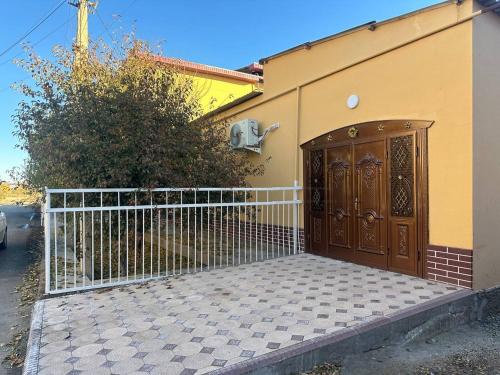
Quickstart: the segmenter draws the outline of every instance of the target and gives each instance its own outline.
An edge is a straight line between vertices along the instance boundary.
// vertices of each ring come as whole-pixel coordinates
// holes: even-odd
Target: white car
[[[0,249],[5,249],[7,246],[7,221],[5,213],[0,211]]]

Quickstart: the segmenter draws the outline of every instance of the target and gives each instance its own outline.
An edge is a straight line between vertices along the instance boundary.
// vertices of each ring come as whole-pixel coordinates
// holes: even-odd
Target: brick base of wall
[[[234,223],[230,220],[227,222],[223,220],[221,225],[220,220],[215,219],[211,221],[209,226],[211,230],[215,232],[217,236],[220,234],[238,238],[242,241],[245,237],[249,243],[254,243],[271,246],[273,245],[285,248],[293,248],[293,227],[277,225],[271,225],[252,222],[252,223],[244,221],[234,221]],[[304,251],[304,230],[300,227],[298,230],[298,243],[297,245],[299,253]]]
[[[468,249],[461,249],[443,246],[429,245],[427,252],[427,277],[428,279],[468,288],[472,288],[472,250]]]

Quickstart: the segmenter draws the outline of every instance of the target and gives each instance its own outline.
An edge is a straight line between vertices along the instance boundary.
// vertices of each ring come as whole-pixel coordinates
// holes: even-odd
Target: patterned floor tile
[[[106,291],[83,293],[44,300],[43,326],[40,352],[42,356],[39,362],[40,374],[76,372],[102,374],[148,373],[153,374],[199,374],[209,372],[317,337],[344,329],[421,303],[454,292],[457,288],[403,275],[342,262],[307,254],[301,254],[240,266],[116,288]]]

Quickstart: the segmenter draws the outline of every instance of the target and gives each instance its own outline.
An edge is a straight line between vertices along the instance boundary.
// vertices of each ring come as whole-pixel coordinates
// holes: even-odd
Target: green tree
[[[146,44],[138,41],[127,41],[117,50],[99,41],[90,48],[85,58],[75,61],[73,52],[60,47],[54,48],[54,60],[43,59],[32,50],[27,50],[28,58],[18,61],[19,65],[31,74],[34,84],[16,86],[27,97],[20,104],[13,118],[20,147],[28,153],[28,159],[22,174],[28,186],[39,189],[44,186],[64,188],[91,187],[153,187],[242,186],[247,184],[246,177],[262,173],[262,166],[252,165],[243,153],[233,152],[228,147],[227,124],[203,117],[191,81],[177,71],[150,59],[150,50]]]

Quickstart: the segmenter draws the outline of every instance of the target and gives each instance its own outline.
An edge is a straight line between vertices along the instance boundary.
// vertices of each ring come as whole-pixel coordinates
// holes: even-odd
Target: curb
[[[39,300],[34,305],[32,313],[30,331],[27,346],[28,350],[26,356],[23,369],[23,375],[36,375],[38,372],[38,366],[40,354],[40,347],[41,341],[42,329],[44,306],[44,301]]]
[[[476,320],[482,316],[481,310],[484,306],[485,293],[481,294],[468,290],[460,290],[449,295],[443,296],[383,317],[378,317],[370,321],[326,335],[312,339],[259,356],[255,358],[210,372],[214,375],[240,375],[245,374],[260,375],[283,374],[295,374],[311,370],[315,366],[323,363],[336,361],[348,354],[353,354],[367,351],[377,347],[398,341],[414,329],[437,317],[442,318],[439,327],[433,327],[434,334],[471,321]]]

